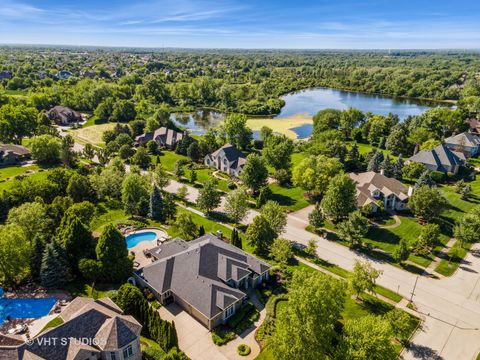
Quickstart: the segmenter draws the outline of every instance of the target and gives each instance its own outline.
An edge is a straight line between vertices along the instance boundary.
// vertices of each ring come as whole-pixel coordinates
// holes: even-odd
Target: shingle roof
[[[12,152],[12,153],[20,155],[26,155],[30,154],[30,151],[25,147],[20,145],[10,144],[0,144],[0,153]]]
[[[60,316],[65,322],[57,327],[49,330],[34,338],[33,345],[23,345],[18,349],[25,359],[41,359],[56,360],[73,359],[84,353],[98,352],[103,349],[110,350],[117,350],[130,343],[140,336],[141,326],[132,316],[122,315],[121,309],[110,299],[106,298],[97,300],[77,297],[64,310]],[[40,338],[50,339],[54,338],[58,340],[46,347]],[[84,345],[74,339],[82,339],[82,343],[87,339],[93,340]],[[73,339],[62,343],[60,339]]]
[[[462,146],[475,147],[480,146],[480,136],[475,134],[471,133],[464,132],[450,137],[445,139],[445,143],[453,145]]]
[[[217,150],[210,155],[213,156],[225,156],[229,162],[231,162],[238,161],[238,165],[240,165],[240,166],[244,164],[246,157],[244,153],[237,149],[234,145],[227,143]],[[240,159],[244,159],[243,160],[242,164],[240,164]]]
[[[249,275],[255,277],[267,271],[270,266],[266,263],[227,243],[210,234],[207,234],[189,243],[177,238],[149,251],[158,260],[135,272],[140,276],[154,289],[159,293],[169,290],[201,312],[208,318],[212,318],[223,311],[226,306],[245,297],[245,293],[238,289],[229,286],[226,282],[232,278],[237,281]]]
[[[376,202],[376,199],[371,195],[373,191],[378,190],[386,196],[393,194],[402,201],[408,199],[408,188],[399,181],[393,178],[390,178],[376,172],[370,171],[371,172],[357,173],[351,173],[349,174],[352,180],[356,182],[357,196],[357,202],[360,207],[370,203]]]
[[[409,158],[409,161],[415,162],[419,162],[424,164],[436,166],[439,171],[446,171],[445,167],[452,167],[456,165],[462,165],[466,159],[463,153],[450,150],[443,144],[438,146],[432,150],[423,150]]]
[[[159,141],[161,144],[165,145],[172,146],[183,139],[185,133],[164,127],[160,127],[154,131],[143,134],[136,137],[135,141],[140,144],[144,144],[151,140]]]

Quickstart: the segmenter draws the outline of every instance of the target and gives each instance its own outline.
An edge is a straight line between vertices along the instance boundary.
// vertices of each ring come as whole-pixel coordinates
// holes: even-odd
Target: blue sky
[[[249,0],[238,1],[228,0],[216,1],[208,0],[108,1],[93,1],[89,0],[65,1],[56,0],[38,1],[28,0],[22,1],[0,0],[0,43],[89,45],[104,46],[227,48],[328,48],[351,49],[480,48],[480,0],[391,0],[362,1],[346,0],[315,1]]]

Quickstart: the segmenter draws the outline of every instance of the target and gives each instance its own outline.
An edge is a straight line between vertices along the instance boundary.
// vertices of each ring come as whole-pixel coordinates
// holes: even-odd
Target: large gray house
[[[27,344],[21,337],[0,335],[0,360],[118,360],[138,360],[142,358],[140,347],[140,335],[142,327],[135,318],[129,315],[124,315],[121,309],[109,298],[104,298],[96,300],[89,298],[77,297],[63,310],[59,316],[63,323],[34,337]]]
[[[141,287],[148,287],[163,304],[174,301],[209,330],[220,324],[225,323],[242,305],[246,297],[246,290],[257,286],[262,282],[268,279],[268,272],[270,265],[231,245],[211,234],[207,234],[189,242],[176,238],[148,251],[154,262],[134,272],[135,283]]]
[[[210,154],[206,155],[204,161],[207,166],[211,166],[232,176],[239,177],[240,174],[246,161],[246,156],[239,150],[234,146],[228,143],[223,146],[214,152]]]
[[[480,135],[472,133],[466,132],[461,133],[445,139],[444,141],[446,146],[450,149],[454,151],[462,152],[466,157],[477,156],[480,152]]]
[[[156,142],[158,146],[163,147],[170,149],[174,149],[178,143],[186,136],[186,132],[182,132],[167,128],[168,127],[161,127],[154,131],[145,133],[136,137],[135,140],[136,144],[141,146],[145,145],[148,141],[152,140]]]
[[[54,121],[57,124],[63,126],[81,122],[83,119],[82,114],[68,107],[59,105],[50,109],[46,113],[49,119]]]
[[[459,171],[460,167],[464,165],[466,160],[465,155],[461,152],[450,150],[444,143],[431,150],[423,150],[414,155],[407,160],[406,164],[413,162],[421,163],[428,169],[434,171],[449,172],[455,174]]]

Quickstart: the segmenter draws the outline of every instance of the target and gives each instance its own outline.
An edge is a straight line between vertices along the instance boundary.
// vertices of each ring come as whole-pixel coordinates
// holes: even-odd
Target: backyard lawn
[[[0,167],[0,181],[7,179],[30,172],[38,170],[40,168],[36,165],[32,165],[30,166],[18,166]]]
[[[48,170],[41,170],[27,176],[33,180],[43,180],[47,177],[48,173]],[[0,181],[0,191],[3,190],[7,190],[12,187],[15,182],[15,179],[10,179],[7,181]],[[0,172],[1,174],[1,169]]]

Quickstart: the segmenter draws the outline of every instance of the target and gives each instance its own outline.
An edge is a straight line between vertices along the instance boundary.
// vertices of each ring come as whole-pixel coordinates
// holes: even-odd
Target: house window
[[[110,360],[116,360],[117,358],[116,357],[116,353],[115,352],[111,352],[110,355]]]
[[[132,345],[128,345],[123,351],[123,355],[124,359],[126,359],[132,356],[133,354],[133,350]]]
[[[230,305],[232,306],[227,307],[224,312],[224,319],[228,319],[230,317],[235,313],[235,309],[234,305]]]

